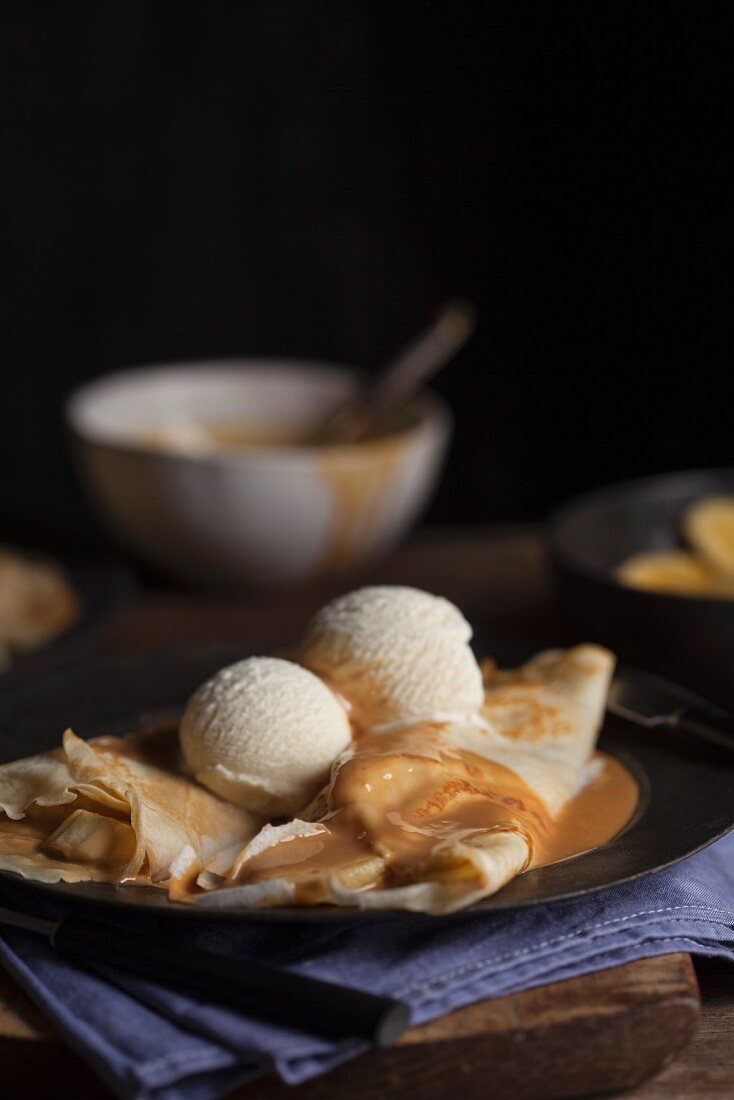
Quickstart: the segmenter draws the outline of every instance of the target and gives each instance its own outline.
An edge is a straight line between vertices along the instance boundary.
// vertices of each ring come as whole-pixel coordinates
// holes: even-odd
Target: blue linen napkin
[[[358,924],[232,924],[209,921],[167,923],[166,928],[180,943],[260,959],[319,978],[401,998],[411,1005],[413,1023],[420,1023],[476,1000],[503,995],[644,957],[678,951],[734,959],[734,836],[733,832],[698,855],[647,878],[578,899],[512,911],[464,915],[447,920],[408,916]],[[119,1096],[136,1100],[210,1100],[266,1072],[276,1071],[287,1083],[299,1084],[362,1052],[366,1045],[356,1041],[334,1042],[254,1018],[104,967],[81,969],[60,958],[41,937],[8,928],[0,939],[0,957],[5,967]],[[24,908],[16,885],[7,879],[0,886],[0,904]],[[56,902],[36,906],[41,915],[61,915]],[[126,927],[145,929],[145,920],[126,919]]]

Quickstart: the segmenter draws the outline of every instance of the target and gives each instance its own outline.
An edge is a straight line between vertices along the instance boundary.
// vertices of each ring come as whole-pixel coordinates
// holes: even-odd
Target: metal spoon
[[[476,322],[476,311],[470,301],[452,300],[442,306],[429,326],[395,357],[373,378],[362,385],[357,393],[340,406],[316,432],[313,441],[321,444],[357,442],[376,433],[389,424],[393,415],[457,354],[473,333]]]

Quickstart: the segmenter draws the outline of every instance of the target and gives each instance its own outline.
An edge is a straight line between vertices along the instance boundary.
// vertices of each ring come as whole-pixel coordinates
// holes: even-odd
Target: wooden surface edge
[[[294,1090],[268,1078],[235,1092],[236,1100],[284,1100],[302,1095],[310,1100],[330,1100],[349,1094],[351,1100],[417,1095],[423,1100],[443,1100],[460,1089],[463,1100],[512,1096],[514,1100],[555,1100],[629,1088],[651,1077],[690,1041],[699,1022],[700,996],[690,955],[678,954],[639,961],[500,998],[475,1003],[408,1031],[392,1049],[373,1051],[319,1079]]]

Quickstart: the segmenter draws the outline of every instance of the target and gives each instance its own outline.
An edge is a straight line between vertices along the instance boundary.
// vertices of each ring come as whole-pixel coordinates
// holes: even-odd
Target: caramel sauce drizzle
[[[526,869],[543,866],[601,846],[618,834],[632,818],[640,796],[636,781],[617,759],[603,752],[594,753],[590,779],[554,820],[541,800],[513,770],[452,745],[441,725],[425,723],[392,732],[356,737],[351,753],[336,765],[329,788],[311,808],[316,833],[281,842],[235,865],[227,886],[285,876],[296,879],[298,900],[307,901],[326,873],[347,871],[349,884],[357,888],[378,888],[419,879],[429,861],[436,867],[456,844],[493,831],[520,833],[526,840],[529,854]],[[104,859],[91,853],[87,863],[67,860],[49,841],[50,834],[75,810],[100,812],[126,826],[130,819],[80,795],[74,802],[54,807],[31,806],[21,822],[0,817],[0,850],[36,858],[48,870],[63,868],[65,881],[84,881],[93,867],[96,881],[121,882],[125,851],[110,851]],[[120,742],[100,738],[106,748],[113,749],[176,774],[180,767],[173,723],[165,723]],[[198,890],[191,882],[171,893],[177,898],[189,897]],[[135,881],[149,884],[145,866]]]
[[[236,865],[230,884],[254,882],[281,876],[296,876],[305,888],[310,878],[351,867],[351,878],[358,883],[360,868],[364,868],[365,886],[378,888],[418,879],[429,862],[440,862],[456,844],[493,831],[518,832],[526,839],[529,853],[526,869],[543,866],[601,846],[620,832],[629,821],[640,797],[636,781],[616,758],[601,752],[594,753],[590,779],[554,820],[539,797],[510,769],[450,744],[439,727],[425,724],[388,734],[359,738],[351,755],[337,766],[317,823],[318,833],[281,842]]]
[[[402,435],[394,435],[369,440],[351,448],[352,461],[345,461],[344,446],[325,447],[313,453],[313,467],[320,481],[329,490],[332,506],[331,530],[318,568],[320,573],[347,568],[360,555],[364,544],[390,497],[391,486],[407,451],[407,441]]]

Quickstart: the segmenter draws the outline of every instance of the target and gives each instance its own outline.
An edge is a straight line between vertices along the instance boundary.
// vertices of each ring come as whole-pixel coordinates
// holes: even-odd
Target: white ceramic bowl
[[[238,424],[254,429],[267,423],[296,428],[316,426],[354,387],[357,375],[346,368],[307,361],[264,359],[230,359],[138,367],[105,376],[75,391],[66,402],[66,413],[84,481],[104,523],[129,549],[160,569],[188,581],[220,585],[299,582],[352,567],[383,552],[405,534],[426,501],[436,481],[451,430],[449,410],[433,395],[423,395],[414,403],[411,427],[382,439],[348,446],[324,447],[258,445],[236,450],[165,450],[145,442],[145,435],[171,423]]]

